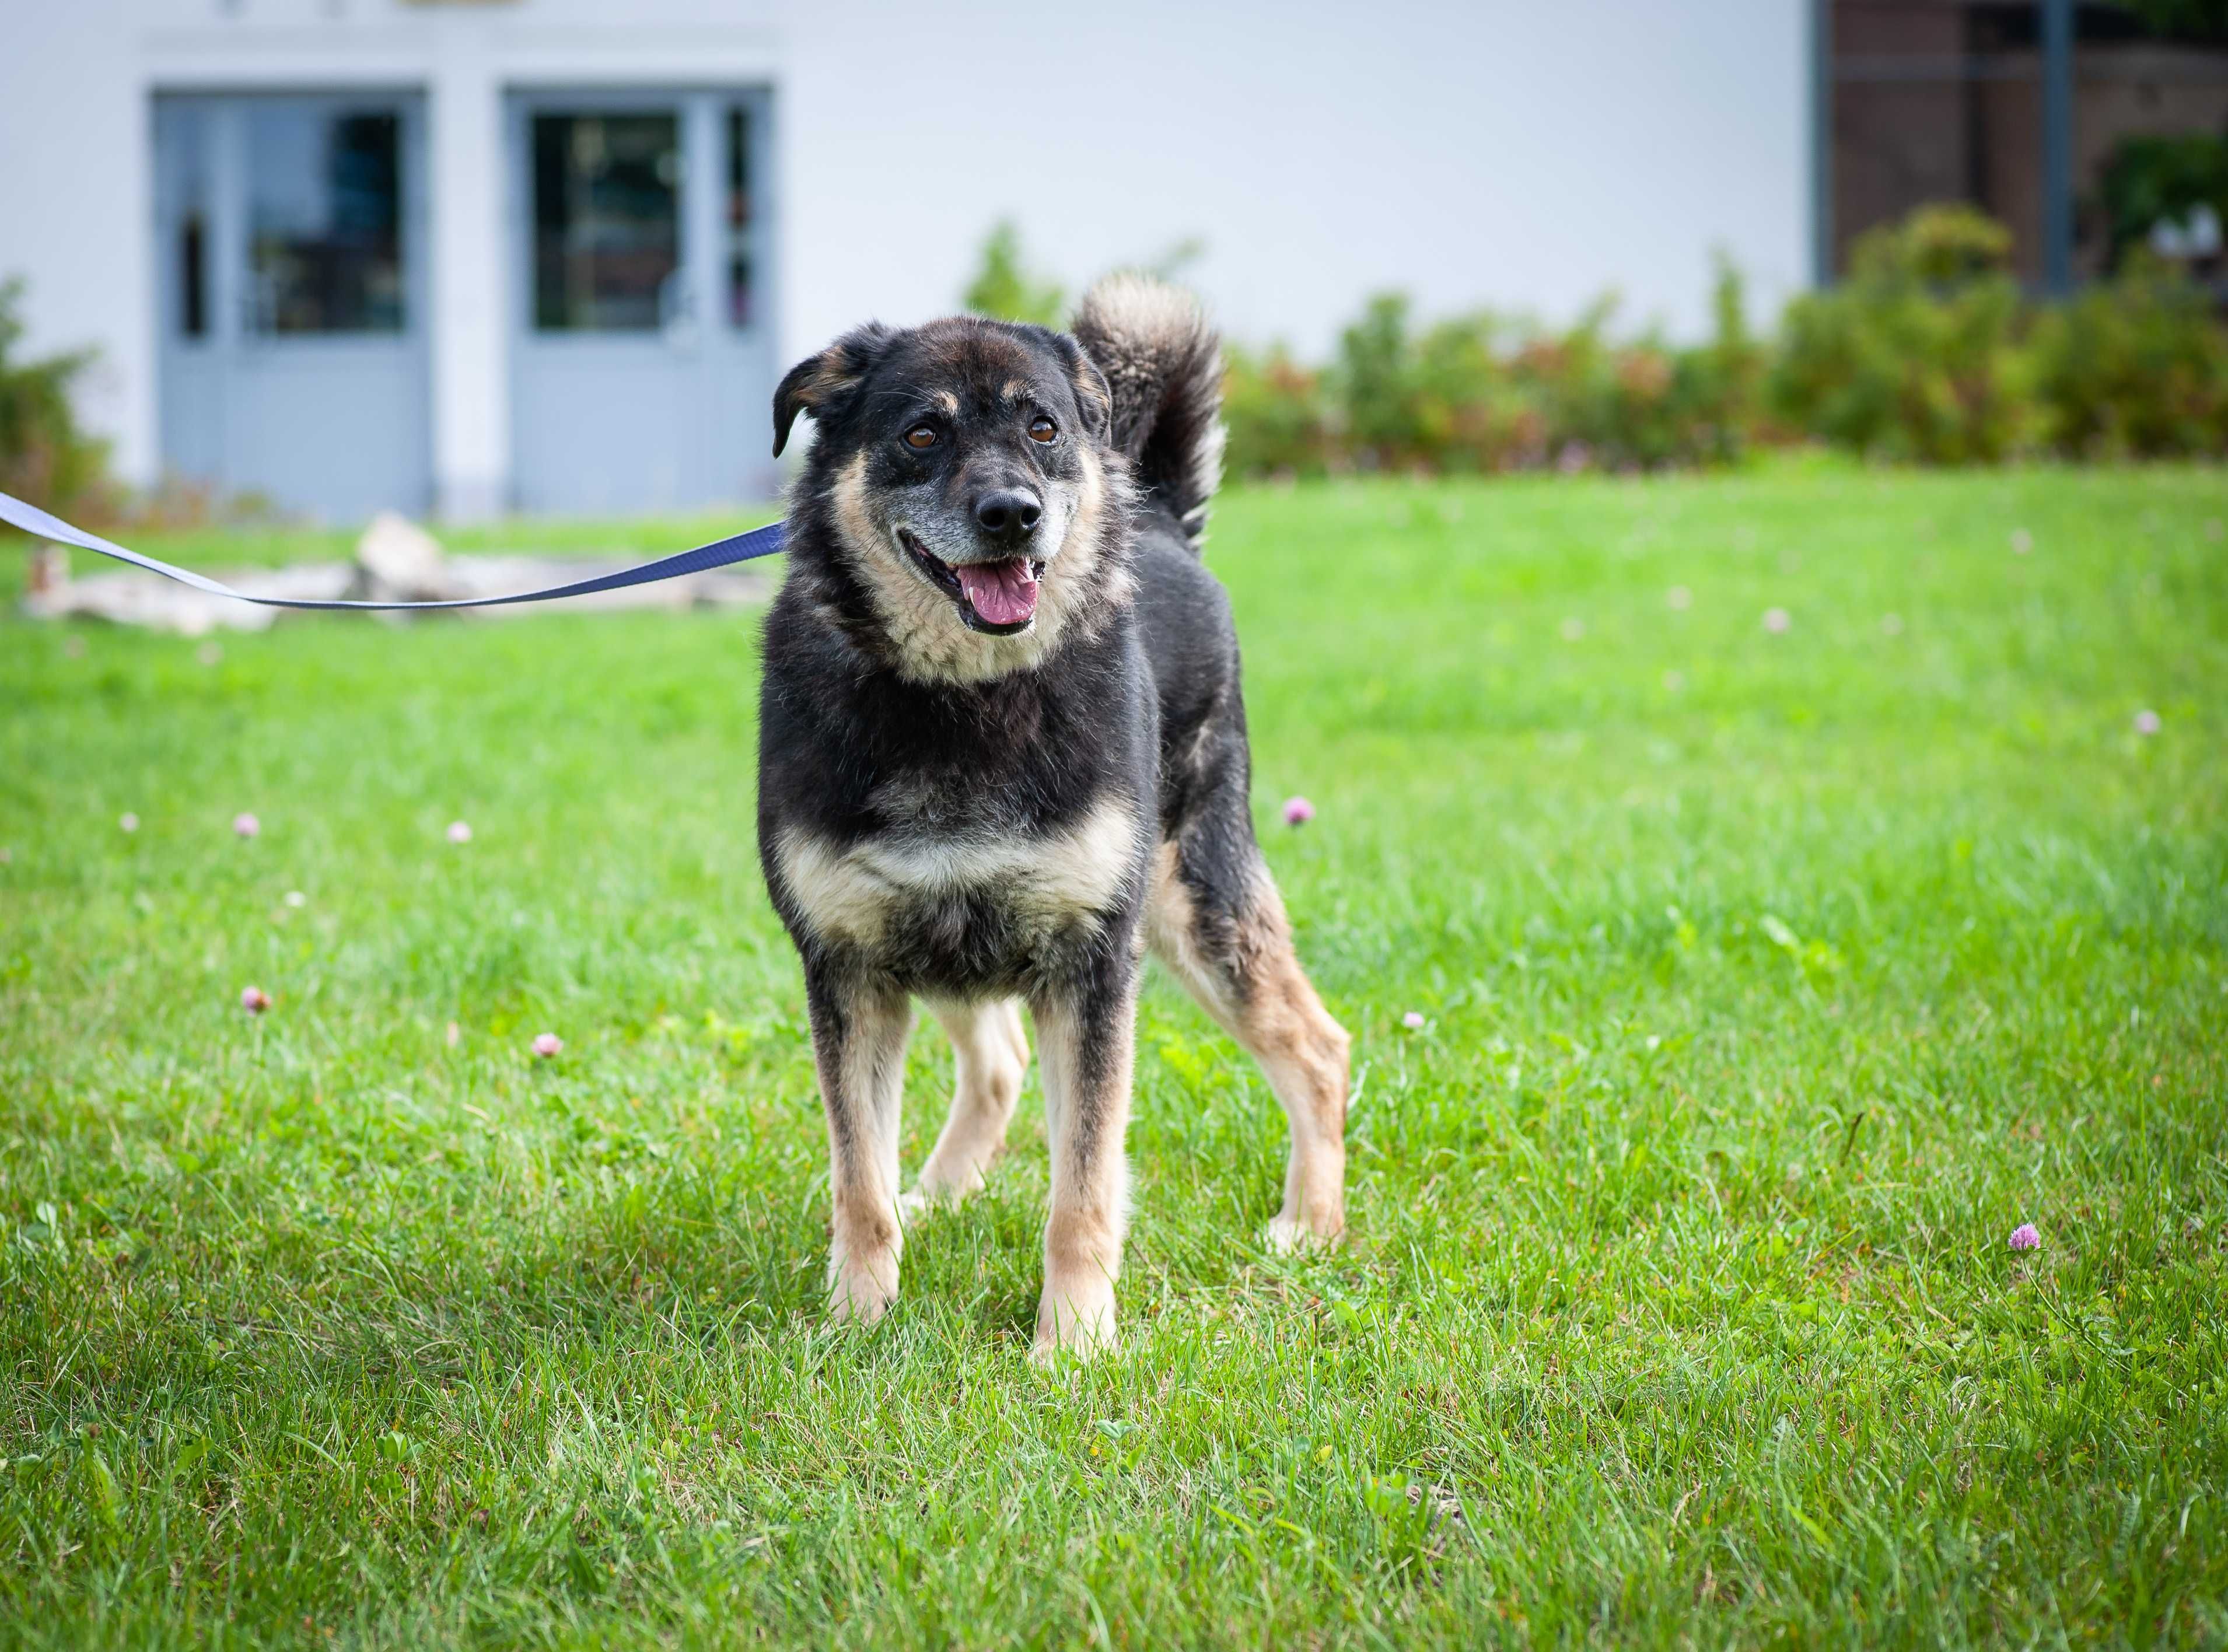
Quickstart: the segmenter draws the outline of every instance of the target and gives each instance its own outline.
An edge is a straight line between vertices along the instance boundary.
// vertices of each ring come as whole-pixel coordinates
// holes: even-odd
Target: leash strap
[[[99,553],[211,594],[266,606],[304,610],[443,610],[537,602],[584,595],[680,577],[778,554],[784,547],[784,523],[777,522],[714,541],[627,569],[554,587],[504,596],[416,602],[291,599],[253,595],[239,592],[216,580],[112,543],[4,493],[0,493],[0,520],[35,536]]]

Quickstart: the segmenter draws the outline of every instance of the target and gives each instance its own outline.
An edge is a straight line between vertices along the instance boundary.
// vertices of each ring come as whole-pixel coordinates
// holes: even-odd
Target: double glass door
[[[513,459],[519,506],[530,511],[608,515],[767,496],[774,488],[768,402],[774,381],[766,248],[766,105],[759,93],[675,92],[518,93],[510,101],[511,137],[519,218]]]
[[[432,495],[427,391],[423,116],[414,94],[163,95],[155,108],[160,424],[166,470],[223,496],[261,496],[280,507],[330,521],[358,521],[384,508],[424,515]]]

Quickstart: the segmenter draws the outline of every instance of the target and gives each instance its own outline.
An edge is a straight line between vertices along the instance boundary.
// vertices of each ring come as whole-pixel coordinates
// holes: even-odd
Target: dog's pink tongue
[[[1038,584],[1029,560],[1021,557],[989,563],[956,565],[953,569],[970,605],[982,619],[992,624],[1004,625],[1021,623],[1032,618],[1038,597]]]

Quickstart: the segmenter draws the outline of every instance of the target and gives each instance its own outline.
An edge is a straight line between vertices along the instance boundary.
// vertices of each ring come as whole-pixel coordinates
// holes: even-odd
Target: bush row
[[[1693,346],[1612,334],[1613,301],[1600,301],[1564,330],[1486,311],[1418,327],[1403,295],[1372,298],[1328,366],[1305,366],[1284,350],[1229,349],[1226,393],[1231,473],[1250,476],[1387,469],[1463,472],[1722,464],[1757,445],[1818,441],[1880,459],[1938,464],[1989,463],[2045,452],[2084,459],[2220,455],[2228,451],[2228,338],[2210,292],[2137,247],[2122,258],[2117,274],[2062,304],[2031,303],[2008,272],[2009,232],[1969,207],[1935,205],[1860,240],[1845,281],[1791,300],[1770,337],[1751,330],[1739,272],[1719,261],[1710,337]],[[20,282],[0,282],[0,489],[55,509],[114,516],[125,503],[106,473],[106,445],[82,430],[71,403],[91,354],[22,359]],[[1026,278],[1012,227],[1000,227],[966,302],[979,312],[1055,321],[1060,291]],[[171,486],[137,503],[138,514],[195,520],[216,508],[206,492]]]
[[[1307,367],[1283,350],[1230,350],[1226,402],[1233,476],[1381,469],[1463,471],[1702,465],[1728,462],[1755,444],[1819,441],[1881,459],[1939,464],[1987,463],[2048,452],[2086,459],[2219,454],[2228,450],[2228,338],[2208,293],[2166,265],[2136,253],[2113,279],[2060,305],[2031,303],[2008,272],[2009,233],[1967,207],[1937,205],[1861,239],[1843,283],[1795,298],[1769,337],[1751,331],[1739,273],[1721,260],[1716,277],[1712,336],[1695,346],[1611,334],[1612,303],[1602,301],[1565,330],[1484,311],[1418,328],[1404,296],[1380,295],[1344,333],[1334,363]]]
[[[107,460],[107,446],[80,428],[72,404],[73,393],[93,359],[89,350],[25,361],[20,349],[25,329],[20,315],[23,285],[19,279],[0,281],[0,490],[49,509],[67,509],[103,484]]]

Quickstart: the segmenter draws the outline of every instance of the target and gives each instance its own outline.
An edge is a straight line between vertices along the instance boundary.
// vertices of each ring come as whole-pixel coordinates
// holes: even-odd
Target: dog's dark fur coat
[[[901,1209],[971,1191],[1001,1142],[1027,1053],[1012,1001],[1030,1005],[1042,1050],[1053,1175],[1039,1345],[1089,1348],[1111,1335],[1125,1198],[1122,1165],[1137,971],[1147,943],[1264,1066],[1294,1125],[1280,1242],[1335,1236],[1341,1226],[1347,1040],[1308,986],[1252,829],[1238,650],[1224,592],[1200,560],[1199,543],[1220,467],[1219,347],[1188,298],[1158,284],[1117,279],[1087,297],[1074,335],[962,317],[904,332],[863,327],[790,372],[776,395],[777,453],[800,411],[813,414],[817,434],[790,511],[788,578],[766,620],[759,808],[762,860],[773,899],[802,955],[835,1166],[831,1292],[840,1316],[874,1318],[896,1292]],[[959,1074],[953,1113],[912,1195],[897,1193],[898,1097],[913,995],[926,1000],[954,1039]]]

